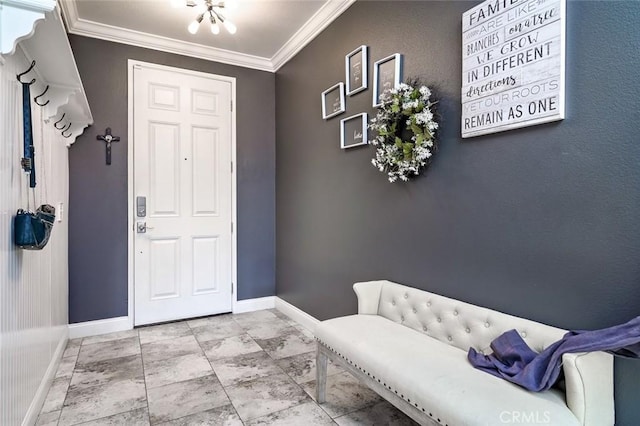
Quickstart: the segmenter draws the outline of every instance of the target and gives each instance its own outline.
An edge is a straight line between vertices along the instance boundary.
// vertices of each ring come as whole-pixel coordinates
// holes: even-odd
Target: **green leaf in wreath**
[[[400,112],[400,106],[398,104],[394,104],[391,109],[393,113],[397,113]]]
[[[425,139],[431,139],[433,138],[433,134],[428,130],[430,129],[425,128],[423,133],[425,134]]]
[[[395,143],[398,148],[403,149],[403,144],[402,140],[398,137],[396,135],[395,139]]]

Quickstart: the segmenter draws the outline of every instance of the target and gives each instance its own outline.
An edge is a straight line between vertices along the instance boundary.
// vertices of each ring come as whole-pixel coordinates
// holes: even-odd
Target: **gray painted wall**
[[[72,35],[70,40],[95,121],[70,149],[70,249],[69,319],[72,323],[127,315],[127,67],[127,60],[132,59],[233,77],[237,78],[237,184],[238,220],[238,300],[275,295],[275,79],[274,74]],[[96,140],[96,135],[104,133],[106,127],[111,127],[113,134],[121,137],[121,142],[112,144],[112,166],[105,166],[105,144]]]
[[[460,139],[461,14],[479,2],[366,2],[357,2],[276,74],[277,184],[277,295],[320,319],[357,312],[356,299],[350,285],[356,281],[385,278],[564,328],[598,328],[624,322],[640,314],[640,147],[638,135],[640,87],[638,83],[640,2],[567,2],[567,118],[561,122],[465,140]],[[391,184],[370,163],[374,151],[371,147],[339,149],[339,119],[364,111],[371,113],[371,71],[369,90],[347,98],[347,112],[325,122],[321,119],[320,92],[344,78],[344,55],[363,43],[370,47],[370,63],[395,52],[405,54],[405,76],[419,76],[437,92],[441,117],[440,148],[427,174],[408,184]],[[616,398],[618,425],[640,425],[640,361],[616,361]]]

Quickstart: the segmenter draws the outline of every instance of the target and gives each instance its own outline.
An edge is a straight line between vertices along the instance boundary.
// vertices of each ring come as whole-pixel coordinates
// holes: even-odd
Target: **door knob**
[[[136,229],[138,234],[139,233],[147,233],[145,232],[149,229],[154,229],[153,227],[147,226],[146,222],[137,222]]]

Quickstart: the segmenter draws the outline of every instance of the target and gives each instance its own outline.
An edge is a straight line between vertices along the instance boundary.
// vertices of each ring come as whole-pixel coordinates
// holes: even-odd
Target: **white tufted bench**
[[[516,385],[473,368],[466,358],[470,346],[489,354],[491,341],[507,330],[517,329],[530,347],[539,352],[562,336],[567,331],[387,281],[355,283],[354,288],[358,298],[358,314],[322,321],[315,330],[317,345],[317,401],[322,404],[325,400],[327,357],[343,366],[379,394],[422,425],[475,425],[528,424],[562,426],[608,426],[614,424],[613,371],[613,356],[602,352],[583,354],[567,354],[563,356],[564,387],[538,393],[530,392]]]

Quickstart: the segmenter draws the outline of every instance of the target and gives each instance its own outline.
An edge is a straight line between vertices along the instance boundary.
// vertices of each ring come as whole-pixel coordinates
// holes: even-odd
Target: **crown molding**
[[[352,5],[357,0],[329,0],[279,49],[273,57],[269,58],[245,54],[228,50],[211,47],[113,26],[83,19],[78,16],[75,0],[62,0],[60,4],[63,16],[69,33],[94,38],[193,57],[238,66],[271,72],[275,72],[298,53],[303,48],[318,35],[332,22]]]
[[[156,50],[199,58],[237,66],[273,72],[271,61],[267,58],[235,52],[231,51],[178,40],[124,28],[117,27],[83,19],[78,17],[75,1],[61,1],[62,9],[69,33]]]
[[[351,6],[357,0],[329,0],[282,46],[270,60],[274,71],[276,71],[292,58],[303,48],[314,39],[328,26]]]

